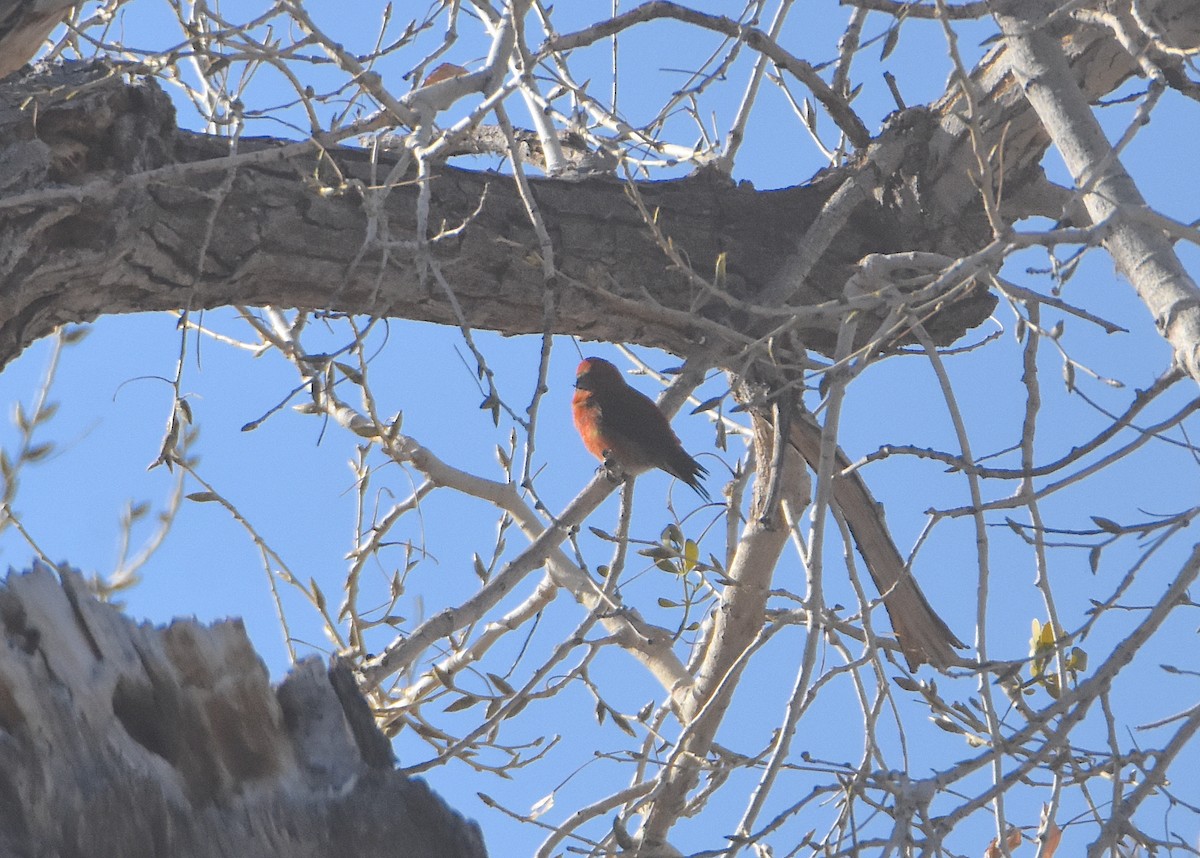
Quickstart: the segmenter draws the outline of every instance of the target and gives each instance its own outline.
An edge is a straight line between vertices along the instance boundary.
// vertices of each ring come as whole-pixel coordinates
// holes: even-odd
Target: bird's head
[[[578,366],[575,387],[580,390],[591,391],[604,390],[624,386],[625,382],[617,368],[612,364],[604,359],[592,357],[584,359]]]

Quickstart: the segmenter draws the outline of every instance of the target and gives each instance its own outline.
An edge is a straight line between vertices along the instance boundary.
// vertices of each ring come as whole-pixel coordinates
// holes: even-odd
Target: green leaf
[[[455,712],[467,709],[475,705],[482,699],[474,695],[465,695],[455,700],[445,707],[443,711],[448,712]]]
[[[35,415],[33,419],[34,424],[40,424],[50,421],[56,414],[60,404],[56,402],[50,402],[41,408]]]
[[[956,734],[962,734],[964,731],[962,727],[956,723],[944,717],[939,717],[932,719],[933,723],[941,729],[949,733]]]
[[[515,694],[515,691],[511,685],[504,679],[500,676],[494,673],[488,673],[487,675],[492,682],[503,694],[511,696]]]
[[[25,450],[21,457],[22,461],[31,463],[36,462],[45,458],[53,451],[54,445],[52,441],[32,446]]]
[[[660,545],[638,550],[638,554],[658,561],[673,559],[678,556],[678,552],[662,545]]]
[[[890,27],[886,35],[880,57],[880,61],[887,59],[896,47],[898,43],[900,29],[898,26]]]
[[[636,733],[632,728],[624,717],[614,711],[610,711],[612,722],[621,730],[632,738],[636,738]]]
[[[349,381],[361,387],[364,379],[359,369],[348,364],[341,362],[335,361],[334,364],[343,374]]]

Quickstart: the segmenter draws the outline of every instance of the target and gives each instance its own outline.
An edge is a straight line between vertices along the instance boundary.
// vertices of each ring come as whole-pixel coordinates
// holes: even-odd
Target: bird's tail
[[[685,451],[680,449],[677,455],[672,456],[664,470],[683,482],[691,488],[707,502],[711,501],[710,493],[700,480],[708,474],[708,470]]]

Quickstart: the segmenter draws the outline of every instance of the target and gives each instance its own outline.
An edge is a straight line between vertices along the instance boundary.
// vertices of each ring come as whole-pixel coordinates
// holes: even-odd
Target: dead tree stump
[[[237,619],[208,626],[180,619],[165,627],[136,623],[91,596],[79,574],[39,565],[25,574],[9,573],[0,598],[0,857],[41,858],[172,856],[176,858],[310,858],[355,855],[455,858],[487,855],[478,826],[454,813],[422,782],[396,772],[390,746],[377,729],[346,667],[325,668],[316,658],[304,661],[276,688]]]

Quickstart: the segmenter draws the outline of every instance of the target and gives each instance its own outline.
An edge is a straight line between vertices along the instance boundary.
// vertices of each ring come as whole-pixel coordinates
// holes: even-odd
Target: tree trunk
[[[473,858],[486,855],[479,828],[451,811],[423,782],[396,773],[389,744],[378,730],[347,669],[336,665],[328,671],[315,658],[304,661],[275,689],[237,620],[206,626],[181,619],[164,628],[135,624],[112,607],[94,600],[79,574],[64,570],[61,579],[41,564],[26,574],[11,573],[0,591],[0,620],[5,646],[0,649],[0,856],[230,858],[306,858],[377,855],[429,858]]]

